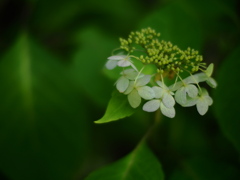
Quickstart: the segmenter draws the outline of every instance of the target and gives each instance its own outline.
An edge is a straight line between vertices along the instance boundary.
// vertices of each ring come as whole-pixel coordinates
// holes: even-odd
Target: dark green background
[[[81,0],[0,0],[0,180],[70,180],[83,179],[92,172],[123,157],[133,149],[146,131],[152,122],[153,114],[139,111],[129,118],[107,124],[100,125],[92,123],[103,116],[112,92],[115,78],[103,68],[107,58],[111,55],[111,51],[119,46],[118,38],[127,36],[130,31],[151,27],[162,33],[161,38],[171,42],[184,49],[189,46],[200,51],[206,62],[215,64],[215,70],[213,76],[217,81],[219,85],[216,89],[209,90],[215,102],[207,114],[203,117],[198,114],[195,107],[189,108],[176,107],[177,113],[176,118],[172,119],[165,118],[161,125],[149,141],[149,146],[161,163],[166,179],[173,180],[235,180],[240,178],[239,163],[240,141],[240,94],[240,77],[239,73],[240,61],[240,39],[239,2],[235,0],[158,0],[108,0],[104,1],[94,0],[85,1]]]

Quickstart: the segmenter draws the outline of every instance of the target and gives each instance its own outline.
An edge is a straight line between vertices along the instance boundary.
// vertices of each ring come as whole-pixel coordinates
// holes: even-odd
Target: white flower
[[[198,94],[198,90],[196,86],[192,84],[187,84],[183,83],[183,86],[177,90],[175,94],[175,98],[176,102],[177,102],[181,105],[186,103],[187,101],[187,95],[192,98],[195,98]]]
[[[188,99],[186,104],[182,105],[185,107],[188,107],[196,105],[197,108],[197,112],[198,111],[200,115],[204,115],[208,110],[209,106],[211,106],[213,102],[212,98],[209,95],[206,89],[202,88],[201,89],[200,96],[194,97],[196,98]]]
[[[141,98],[148,100],[154,98],[154,92],[152,88],[144,85],[148,84],[151,78],[151,75],[142,75],[142,76],[134,81],[130,81],[129,85],[124,94],[128,94],[128,100],[130,104],[133,108],[137,108],[140,104],[141,102]]]
[[[119,92],[123,93],[128,88],[130,80],[135,80],[136,76],[137,78],[138,73],[139,72],[137,72],[133,69],[127,69],[121,72],[121,74],[122,76],[117,80],[116,84],[116,88],[117,88]]]
[[[173,94],[167,86],[160,81],[157,81],[157,84],[161,87],[154,86],[153,88],[155,95],[155,99],[147,102],[147,103],[144,104],[143,109],[145,111],[149,112],[153,112],[160,108],[162,114],[170,118],[176,117],[175,116],[175,108],[174,110],[175,101],[172,95],[174,95]]]
[[[174,106],[175,105],[175,101],[172,95],[174,95],[174,94],[165,84],[160,81],[155,82],[161,87],[154,86],[153,89],[155,93],[155,97],[158,98],[162,98],[163,104],[167,107],[169,108]]]
[[[175,101],[181,105],[182,105],[186,104],[187,100],[187,97],[193,98],[197,96],[198,94],[198,88],[194,85],[192,84],[196,84],[200,82],[206,81],[207,77],[205,73],[197,73],[199,74],[192,75],[188,77],[181,81],[180,81],[173,85],[169,87],[172,91],[176,91],[175,96]]]
[[[108,60],[106,64],[106,68],[110,70],[115,68],[117,66],[122,67],[126,67],[131,66],[137,71],[136,67],[133,64],[130,58],[128,57],[130,56],[124,55],[116,55],[108,57]]]

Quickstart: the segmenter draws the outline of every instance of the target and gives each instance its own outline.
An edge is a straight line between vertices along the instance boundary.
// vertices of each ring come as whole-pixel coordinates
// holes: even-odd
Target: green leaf
[[[22,33],[13,45],[0,61],[0,82],[1,86],[0,91],[0,130],[1,134],[0,139],[0,168],[11,180],[51,180],[56,179],[61,180],[72,179],[82,165],[86,157],[89,146],[88,132],[89,132],[87,116],[85,108],[86,104],[79,95],[79,91],[73,88],[64,65],[56,58],[29,37],[27,33]]]
[[[34,12],[32,20],[32,24],[42,33],[47,33],[61,30],[61,29],[65,28],[66,25],[68,25],[73,22],[74,18],[78,15],[82,14],[85,10],[86,6],[84,5],[87,4],[81,1],[75,0],[67,0],[69,1],[61,0],[54,0],[50,1],[46,0],[36,1],[36,8]]]
[[[127,101],[127,96],[120,93],[116,91],[115,91],[112,96],[111,100],[110,100],[106,111],[103,117],[95,122],[96,123],[105,123],[118,120],[126,117],[132,115],[135,111],[129,104],[128,99]]]
[[[240,122],[239,106],[240,98],[239,94],[240,90],[240,86],[238,85],[239,81],[239,73],[240,61],[238,60],[240,56],[240,46],[235,49],[229,57],[222,63],[216,78],[216,80],[218,83],[218,87],[213,92],[214,97],[214,101],[213,106],[221,129],[228,138],[235,146],[240,153],[240,130],[239,132]]]
[[[148,147],[144,144],[140,144],[137,148],[133,150],[130,154],[116,162],[108,166],[98,170],[90,174],[86,179],[87,180],[137,180],[162,180],[164,179],[164,175],[160,164],[157,159]]]

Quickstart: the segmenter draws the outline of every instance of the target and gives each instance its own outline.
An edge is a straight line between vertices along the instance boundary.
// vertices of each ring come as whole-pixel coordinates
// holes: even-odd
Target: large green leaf
[[[219,125],[224,133],[235,146],[240,153],[240,130],[239,132],[240,125],[240,121],[239,106],[240,98],[239,94],[240,90],[238,83],[240,81],[239,74],[240,61],[238,60],[240,56],[240,46],[235,49],[229,57],[222,63],[216,78],[218,85],[217,89],[214,92],[214,101],[215,99],[214,105],[215,113],[217,117]]]
[[[94,172],[87,177],[86,180],[137,180],[146,180],[144,179],[151,180],[163,180],[164,178],[163,172],[160,164],[157,159],[148,147],[144,144],[140,144],[138,147],[133,150],[130,154],[116,162],[110,165]]]
[[[127,96],[120,93],[116,91],[114,91],[111,99],[109,102],[107,109],[103,117],[95,122],[96,123],[105,123],[118,120],[124,118],[133,114],[135,110],[129,104],[128,99],[127,101]]]
[[[74,177],[85,158],[86,148],[88,148],[88,135],[87,116],[84,108],[85,104],[79,96],[79,92],[76,91],[70,83],[64,66],[58,60],[30,38],[26,33],[22,33],[10,50],[5,55],[1,60],[0,65],[0,82],[1,86],[0,91],[0,152],[0,168],[7,176],[14,180],[51,180],[55,179],[62,180],[68,180]]]

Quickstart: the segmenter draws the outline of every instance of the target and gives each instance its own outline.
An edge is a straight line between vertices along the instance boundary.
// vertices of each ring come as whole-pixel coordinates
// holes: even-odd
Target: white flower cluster
[[[133,108],[137,108],[141,103],[142,99],[147,100],[143,106],[143,110],[149,112],[153,112],[159,109],[161,110],[162,114],[170,118],[174,118],[176,113],[174,107],[176,101],[179,104],[184,107],[188,107],[196,105],[198,111],[200,115],[204,115],[208,110],[208,108],[213,102],[206,89],[200,87],[199,84],[201,82],[206,82],[210,87],[215,88],[217,85],[216,81],[211,77],[213,70],[213,64],[210,64],[206,70],[206,71],[192,75],[182,80],[180,76],[176,78],[181,80],[176,82],[172,85],[168,87],[164,83],[163,78],[162,81],[157,80],[152,87],[148,85],[155,75],[146,75],[138,71],[131,60],[129,56],[123,55],[116,55],[108,58],[108,62],[106,64],[107,69],[112,69],[117,66],[125,68],[126,66],[131,68],[125,69],[121,72],[121,76],[116,83],[116,87],[119,92],[127,95],[129,103]]]

